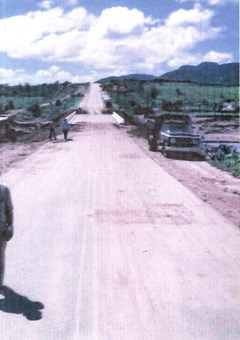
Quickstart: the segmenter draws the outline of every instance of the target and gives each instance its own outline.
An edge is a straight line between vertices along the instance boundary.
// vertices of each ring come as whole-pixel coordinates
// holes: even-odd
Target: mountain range
[[[122,79],[122,80],[126,79],[130,79],[143,80],[153,80],[157,78],[157,77],[153,75],[143,74],[131,74],[127,75],[117,76],[112,76],[108,77],[98,80],[98,82],[106,82],[112,80]]]
[[[197,66],[185,65],[176,70],[166,73],[160,76],[149,75],[145,74],[134,74],[126,75],[118,77],[110,77],[99,80],[98,82],[105,82],[113,79],[124,79],[149,80],[153,80],[179,82],[187,82],[199,84],[204,85],[214,85],[239,86],[239,63],[218,64],[213,62],[203,62]]]
[[[235,86],[239,85],[239,63],[232,63],[219,65],[219,64],[211,62],[204,62],[197,66],[185,65],[174,71],[166,73],[158,78],[162,80],[173,81],[179,81],[190,82],[199,84],[224,85],[228,85]]]

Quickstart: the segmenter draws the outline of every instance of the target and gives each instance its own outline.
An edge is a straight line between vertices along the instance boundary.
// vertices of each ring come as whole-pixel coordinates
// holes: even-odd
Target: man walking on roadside
[[[54,140],[58,139],[56,137],[55,127],[55,125],[54,121],[50,121],[49,126],[49,138],[51,141],[53,137]]]
[[[7,241],[8,241],[12,238],[13,234],[13,207],[10,193],[9,188],[5,186],[0,184],[0,294],[4,294],[3,281],[4,277],[5,261],[5,250]]]
[[[65,142],[66,140],[67,142],[67,139],[69,128],[70,127],[68,122],[66,118],[62,121],[61,127],[64,135]]]

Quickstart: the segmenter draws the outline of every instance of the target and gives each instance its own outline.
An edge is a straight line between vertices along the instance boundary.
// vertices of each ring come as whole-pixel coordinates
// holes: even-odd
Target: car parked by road
[[[156,151],[161,150],[164,156],[168,157],[181,154],[183,156],[192,156],[195,154],[204,155],[204,149],[202,145],[201,138],[199,135],[193,132],[193,128],[190,116],[185,114],[175,113],[164,113],[157,116],[153,116],[148,119],[147,125],[149,129],[148,139],[149,147],[150,151]]]

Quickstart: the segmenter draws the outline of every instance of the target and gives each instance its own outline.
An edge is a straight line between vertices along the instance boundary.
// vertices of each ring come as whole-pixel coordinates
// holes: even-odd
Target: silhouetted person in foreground
[[[13,235],[13,207],[10,193],[9,189],[5,186],[0,184],[0,293],[3,294],[3,282],[4,278],[5,260],[5,251],[7,243],[12,237]]]
[[[13,236],[13,208],[10,191],[6,186],[0,184],[0,294],[4,296],[4,299],[0,299],[0,310],[9,313],[22,314],[29,320],[38,320],[42,318],[42,313],[39,311],[45,307],[41,302],[35,302],[31,301],[26,297],[20,295],[16,293],[11,289],[3,285],[5,264],[5,251],[7,243]]]
[[[39,320],[42,318],[42,314],[41,310],[45,307],[44,306],[41,302],[28,300],[30,299],[17,293],[8,287],[4,286],[4,295],[5,299],[0,299],[0,311],[7,312],[5,313],[21,314],[27,318],[28,320],[35,321]]]
[[[67,119],[64,119],[61,124],[61,126],[64,136],[65,141],[67,141],[68,132],[70,127],[69,123],[68,123]]]

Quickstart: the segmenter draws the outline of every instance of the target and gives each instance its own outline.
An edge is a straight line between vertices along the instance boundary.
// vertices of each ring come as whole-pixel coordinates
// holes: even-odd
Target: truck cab
[[[187,155],[186,154],[202,154],[202,148],[201,139],[199,135],[194,133],[192,123],[189,115],[183,114],[174,114],[168,113],[166,114],[161,114],[158,116],[150,118],[148,122],[149,132],[148,137],[149,149],[152,151],[156,151],[161,150],[165,157],[169,157],[175,153]]]

